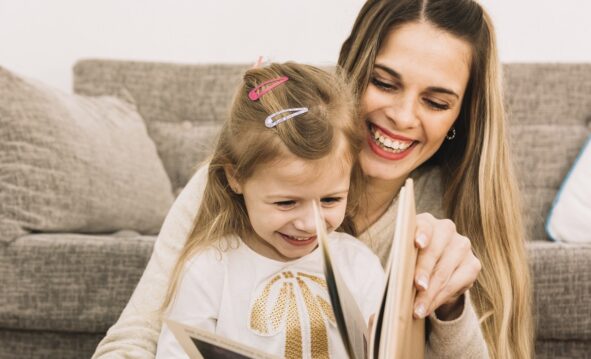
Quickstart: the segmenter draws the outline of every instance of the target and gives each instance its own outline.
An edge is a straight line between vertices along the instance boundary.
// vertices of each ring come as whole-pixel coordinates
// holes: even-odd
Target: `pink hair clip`
[[[288,76],[280,76],[280,77],[266,81],[257,86],[249,92],[248,96],[252,101],[256,101],[265,94],[280,85],[288,81]],[[262,87],[267,86],[264,88]]]
[[[263,56],[259,56],[256,62],[253,64],[252,68],[257,68],[264,64],[266,61]]]
[[[291,108],[282,110],[274,113],[268,116],[265,120],[265,127],[270,128],[274,127],[278,124],[299,115],[306,113],[309,109],[306,107],[299,108]],[[289,114],[280,118],[274,121],[273,118],[284,113],[289,113]]]

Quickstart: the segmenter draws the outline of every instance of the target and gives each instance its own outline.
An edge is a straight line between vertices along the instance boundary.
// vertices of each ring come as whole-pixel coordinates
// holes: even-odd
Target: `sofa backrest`
[[[227,113],[235,89],[248,65],[191,65],[105,60],[81,60],[74,66],[74,92],[93,96],[106,95],[126,96],[126,90],[132,96],[145,121],[150,135],[155,142],[174,189],[178,192],[187,182],[200,162],[205,159],[215,139],[216,134]],[[511,146],[523,197],[526,230],[530,239],[545,239],[544,222],[552,201],[561,182],[591,130],[591,64],[505,64],[504,71],[506,108],[509,117]]]

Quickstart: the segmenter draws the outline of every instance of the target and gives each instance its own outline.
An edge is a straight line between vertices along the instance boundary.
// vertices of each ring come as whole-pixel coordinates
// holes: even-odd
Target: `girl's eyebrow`
[[[431,86],[426,89],[430,92],[433,92],[451,95],[459,99],[460,97],[457,93],[450,89],[449,89],[442,87],[435,86]],[[402,81],[402,75],[393,69],[382,64],[376,63],[373,68],[377,68],[382,70],[386,72],[393,77],[400,81]]]

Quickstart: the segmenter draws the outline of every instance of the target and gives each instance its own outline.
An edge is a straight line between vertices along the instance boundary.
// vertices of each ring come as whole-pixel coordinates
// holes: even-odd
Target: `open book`
[[[323,252],[325,278],[336,322],[347,353],[351,359],[410,358],[424,358],[425,334],[424,320],[413,319],[413,305],[416,292],[413,279],[417,253],[414,243],[416,213],[412,180],[408,179],[399,194],[395,233],[389,259],[386,266],[386,283],[381,302],[373,321],[373,325],[369,328],[352,295],[345,284],[336,267],[333,267],[328,245],[325,223],[317,206],[314,205],[319,246]],[[191,327],[171,320],[165,320],[168,326],[191,359],[214,358],[279,358],[259,350],[200,329]]]
[[[395,234],[386,267],[386,283],[380,307],[375,316],[371,328],[367,327],[362,315],[338,271],[333,268],[327,244],[327,236],[323,221],[317,210],[316,222],[319,244],[323,249],[326,281],[337,324],[346,349],[350,358],[356,359],[405,358],[415,358],[420,359],[424,358],[425,336],[425,319],[413,319],[413,307],[416,290],[414,286],[414,272],[418,250],[414,244],[416,225],[415,221],[416,215],[413,184],[412,179],[408,179],[399,194]]]

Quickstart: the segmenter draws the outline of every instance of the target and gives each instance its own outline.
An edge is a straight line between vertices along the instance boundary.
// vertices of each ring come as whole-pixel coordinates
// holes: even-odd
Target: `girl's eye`
[[[397,86],[393,84],[388,83],[380,80],[375,77],[372,77],[371,79],[371,83],[377,87],[383,90],[387,91],[391,91],[397,89]]]
[[[322,204],[326,205],[330,205],[335,204],[341,201],[342,199],[342,197],[326,197],[321,199]]]
[[[439,101],[434,101],[429,99],[425,99],[426,104],[433,109],[436,110],[440,111],[441,110],[445,110],[449,109],[449,105],[445,103],[437,102]]]
[[[274,202],[275,205],[284,209],[292,207],[295,205],[295,201],[291,200],[285,200],[287,201],[282,201]]]

